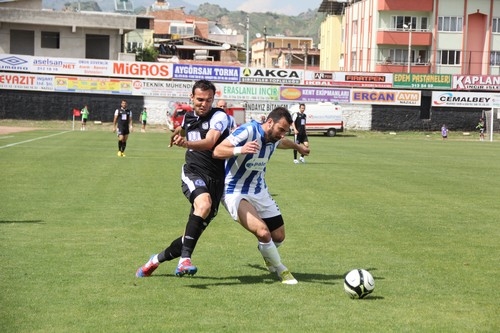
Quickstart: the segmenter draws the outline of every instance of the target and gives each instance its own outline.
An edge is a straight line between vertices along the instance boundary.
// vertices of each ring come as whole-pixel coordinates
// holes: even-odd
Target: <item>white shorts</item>
[[[256,210],[260,218],[269,218],[277,216],[281,214],[280,210],[277,204],[266,189],[258,194],[243,194],[239,193],[229,194],[225,194],[223,198],[222,202],[224,206],[230,215],[235,221],[239,221],[238,214],[238,208],[241,200],[245,200],[252,204]]]

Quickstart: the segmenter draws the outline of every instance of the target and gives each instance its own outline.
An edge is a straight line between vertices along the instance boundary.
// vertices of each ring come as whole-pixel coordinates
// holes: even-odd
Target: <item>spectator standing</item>
[[[441,133],[443,141],[444,140],[446,140],[448,136],[448,130],[445,124],[443,124],[441,128]]]
[[[485,123],[483,118],[480,118],[478,125],[475,127],[479,130],[480,140],[480,141],[484,141]]]
[[[142,125],[141,126],[141,132],[146,132],[147,118],[148,114],[147,113],[147,109],[145,106],[140,114],[140,115],[139,119]]]
[[[88,120],[89,114],[90,113],[88,109],[88,105],[87,104],[82,108],[81,113],[81,118],[82,116],[81,123],[81,131],[85,131],[86,129],[86,124]]]

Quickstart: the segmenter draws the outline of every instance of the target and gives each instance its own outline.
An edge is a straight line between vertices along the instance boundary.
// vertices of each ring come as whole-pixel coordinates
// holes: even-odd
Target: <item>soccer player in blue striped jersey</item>
[[[224,189],[223,204],[233,219],[258,238],[258,248],[261,253],[270,272],[277,273],[283,284],[296,284],[297,281],[281,261],[278,248],[285,238],[284,221],[278,206],[270,194],[265,179],[266,166],[276,148],[293,149],[304,155],[309,155],[310,149],[284,137],[289,131],[292,122],[292,118],[288,110],[282,107],[277,107],[271,112],[263,123],[252,121],[239,127],[215,148],[213,153],[215,158],[226,159],[225,168],[226,175]]]

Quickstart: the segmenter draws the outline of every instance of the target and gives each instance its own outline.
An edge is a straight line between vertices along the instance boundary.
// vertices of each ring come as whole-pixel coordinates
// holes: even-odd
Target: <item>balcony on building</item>
[[[380,51],[375,66],[375,71],[380,72],[399,73],[408,71],[408,46],[410,42],[410,32],[408,29],[397,28],[393,29],[379,30],[377,33],[377,46]],[[411,60],[410,65],[411,73],[430,73],[431,69],[431,65],[430,61],[432,41],[432,34],[430,30],[416,29],[411,29]],[[396,53],[400,50],[401,54]]]

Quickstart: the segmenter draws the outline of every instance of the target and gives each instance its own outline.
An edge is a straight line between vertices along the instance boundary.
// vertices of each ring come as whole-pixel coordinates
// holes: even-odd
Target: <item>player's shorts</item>
[[[87,121],[87,118],[83,118],[82,121],[84,123],[88,122]]]
[[[306,133],[299,133],[295,135],[295,143],[300,144],[306,142],[308,142],[308,138]]]
[[[117,130],[117,134],[118,136],[123,135],[128,135],[130,133],[129,128],[130,127],[118,127]]]
[[[143,120],[142,123],[144,125],[146,125],[147,121],[145,120]]]
[[[223,179],[216,179],[192,171],[184,164],[182,168],[181,176],[182,184],[182,190],[187,199],[192,203],[197,196],[204,193],[210,194],[212,202],[211,213],[206,220],[210,220],[217,215],[218,209],[224,190],[224,184]]]
[[[235,221],[239,221],[238,214],[238,208],[241,200],[246,200],[253,205],[257,212],[259,216],[263,219],[269,218],[281,215],[280,209],[277,204],[266,189],[258,194],[243,194],[239,193],[229,194],[225,194],[223,198],[223,204],[230,215]]]

